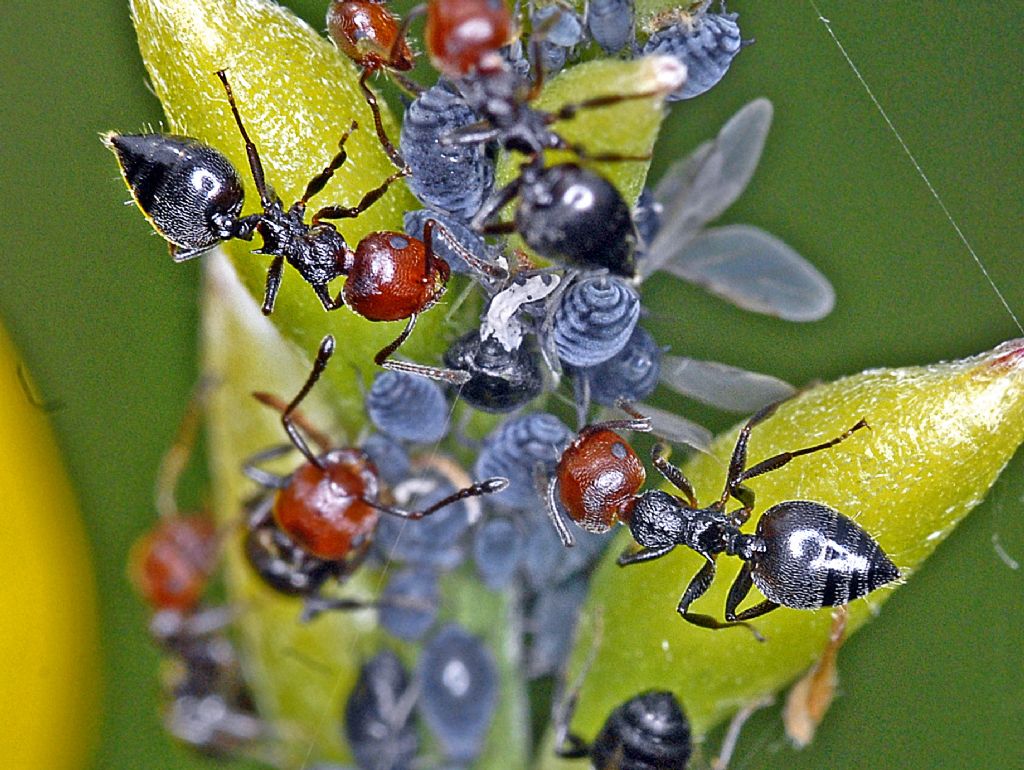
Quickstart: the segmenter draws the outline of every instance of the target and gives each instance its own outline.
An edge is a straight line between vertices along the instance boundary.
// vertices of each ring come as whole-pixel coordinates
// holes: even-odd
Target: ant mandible
[[[381,513],[413,520],[420,519],[462,499],[499,492],[509,484],[506,478],[492,478],[463,488],[422,510],[408,511],[384,503],[377,469],[363,451],[352,447],[328,449],[318,454],[311,449],[299,428],[302,419],[295,412],[322,374],[335,350],[335,339],[328,334],[321,342],[310,373],[301,389],[282,412],[281,421],[291,444],[260,452],[245,463],[244,472],[257,483],[275,491],[271,507],[274,526],[309,559],[303,560],[303,567],[317,572],[310,582],[311,593],[317,594],[322,583],[330,574],[343,575],[355,568],[366,553]],[[287,476],[280,476],[258,467],[260,463],[296,448],[306,461]],[[307,607],[307,617],[324,609],[353,607],[352,600],[330,600],[316,598],[312,610]],[[247,547],[251,561],[258,549],[250,537]],[[264,521],[254,521],[249,523],[253,529],[266,526]],[[330,570],[319,570],[325,561],[331,563]],[[282,550],[281,542],[273,542],[274,550]],[[272,584],[279,588],[288,581],[284,581]]]
[[[792,499],[772,506],[760,518],[754,535],[739,531],[753,511],[755,496],[744,482],[778,469],[797,457],[832,448],[868,424],[862,419],[834,439],[805,448],[780,453],[747,467],[747,448],[751,430],[775,411],[777,403],[758,411],[741,429],[730,460],[723,492],[710,506],[700,508],[691,484],[679,468],[668,462],[668,446],[658,443],[652,449],[652,462],[661,475],[682,493],[682,497],[658,490],[639,492],[647,477],[642,462],[617,430],[651,431],[650,420],[627,404],[619,403],[634,419],[604,422],[585,427],[564,453],[547,490],[547,512],[566,547],[574,541],[558,511],[555,492],[571,518],[585,530],[602,533],[618,522],[627,524],[640,550],[624,552],[617,561],[621,567],[661,558],[677,546],[689,547],[707,561],[687,587],[676,609],[691,624],[716,629],[745,624],[763,642],[763,638],[746,622],[778,608],[815,609],[846,604],[898,578],[900,573],[875,540],[850,518],[822,503]],[[725,622],[689,610],[690,605],[707,591],[715,576],[715,558],[721,553],[739,558],[745,563],[729,591],[725,607]],[[751,608],[736,612],[753,585],[767,598]],[[731,497],[741,502],[741,507],[728,513],[724,510]]]

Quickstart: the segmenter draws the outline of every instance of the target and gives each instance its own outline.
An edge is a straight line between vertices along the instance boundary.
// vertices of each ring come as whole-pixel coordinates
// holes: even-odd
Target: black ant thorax
[[[711,557],[722,553],[748,560],[756,553],[764,550],[763,539],[755,535],[744,534],[734,522],[716,506],[693,508],[674,495],[658,490],[641,493],[632,510],[632,516],[628,523],[631,532],[637,543],[646,548],[661,548],[675,546],[685,546],[706,557]]]
[[[263,244],[257,253],[284,257],[315,290],[343,274],[343,260],[348,248],[347,242],[332,224],[318,221],[308,226],[305,221],[306,206],[300,201],[286,211],[278,200],[261,215],[256,229],[263,238]]]

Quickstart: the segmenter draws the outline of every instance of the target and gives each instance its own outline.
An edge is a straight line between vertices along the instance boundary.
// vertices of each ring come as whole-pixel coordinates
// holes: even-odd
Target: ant
[[[357,567],[366,555],[381,513],[416,521],[464,498],[501,492],[508,484],[507,478],[491,478],[461,489],[422,510],[409,511],[386,504],[377,469],[360,448],[323,448],[320,454],[313,452],[299,428],[302,422],[296,411],[322,374],[335,350],[335,339],[329,335],[322,339],[310,373],[301,389],[282,412],[281,421],[290,444],[260,452],[245,463],[244,472],[250,479],[275,492],[268,505],[260,507],[250,521],[250,533],[245,546],[250,562],[272,586],[286,592],[307,594],[306,618],[324,610],[359,608],[366,604],[343,599],[335,600],[319,598],[319,589],[328,576],[344,577]],[[286,477],[259,468],[259,464],[293,449],[297,449],[306,461]]]
[[[676,609],[691,624],[714,629],[745,625],[763,642],[763,638],[747,622],[782,606],[801,610],[844,605],[898,578],[900,573],[875,540],[852,519],[821,503],[794,499],[773,505],[760,518],[754,535],[739,531],[753,511],[755,496],[744,482],[783,467],[796,457],[832,448],[869,424],[862,419],[834,439],[808,447],[780,453],[747,467],[747,446],[752,429],[776,411],[778,402],[756,412],[741,429],[730,460],[723,492],[711,505],[700,508],[691,484],[679,469],[668,462],[668,447],[660,442],[652,448],[652,462],[661,475],[682,493],[682,497],[657,490],[639,492],[646,479],[645,467],[617,430],[651,431],[651,421],[627,403],[618,405],[634,419],[608,421],[587,426],[564,452],[547,489],[547,511],[564,545],[571,546],[574,541],[559,513],[555,493],[572,519],[586,531],[603,532],[619,521],[627,524],[640,550],[624,552],[617,561],[622,567],[663,557],[677,546],[689,547],[707,562],[689,583]],[[689,610],[690,605],[707,591],[715,576],[715,558],[721,553],[739,557],[744,563],[729,592],[725,608],[725,622]],[[738,607],[755,584],[767,599],[738,613]],[[724,510],[731,497],[739,501],[742,507],[728,513]]]
[[[306,205],[310,199],[322,190],[348,157],[343,146],[357,126],[355,122],[341,135],[338,152],[323,170],[309,181],[301,198],[286,210],[280,198],[267,185],[261,159],[243,124],[225,70],[216,73],[223,85],[234,118],[244,141],[249,165],[260,199],[262,212],[241,217],[245,193],[238,171],[222,153],[192,138],[167,134],[124,135],[111,132],[102,136],[104,144],[115,153],[123,176],[137,205],[157,232],[168,242],[174,262],[183,262],[196,257],[229,239],[251,240],[257,231],[263,238],[263,247],[254,253],[274,256],[268,271],[262,310],[265,316],[273,311],[286,259],[311,286],[326,310],[334,310],[344,305],[341,295],[333,299],[328,292],[329,281],[349,273],[353,252],[335,226],[323,220],[355,218],[384,196],[392,184],[409,173],[404,168],[391,175],[378,187],[366,193],[355,207],[326,206],[313,213],[310,225],[305,222]]]
[[[401,74],[412,69],[415,63],[413,54],[405,38],[405,33],[412,15],[403,23],[387,9],[381,0],[331,0],[326,19],[328,33],[338,49],[362,69],[359,86],[372,113],[378,139],[393,163],[401,170],[407,166],[402,156],[385,132],[377,98],[367,85],[368,77],[380,71],[385,71],[404,89],[415,96],[423,90]]]

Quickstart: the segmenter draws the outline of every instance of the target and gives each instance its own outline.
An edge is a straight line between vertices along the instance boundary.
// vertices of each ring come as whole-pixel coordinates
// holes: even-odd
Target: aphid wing
[[[791,396],[796,392],[793,386],[772,376],[750,371],[713,361],[705,361],[678,356],[666,355],[662,361],[661,382],[679,393],[719,409],[743,413],[751,413],[767,405]]]
[[[663,268],[671,274],[702,286],[710,292],[744,309],[799,322],[819,320],[828,314],[834,306],[835,294],[830,283],[819,271],[785,243],[761,229],[748,225],[733,225],[706,230],[692,241]]]
[[[687,158],[671,167],[656,187],[655,197],[663,205],[662,227],[641,266],[646,275],[659,269],[683,248],[700,227],[721,215],[739,196],[749,183],[760,159],[773,114],[771,102],[762,98],[751,102],[739,110],[722,128],[715,140],[702,144]]]
[[[702,452],[707,452],[713,437],[712,432],[698,424],[667,411],[654,407],[646,403],[636,405],[639,411],[651,419],[654,434],[672,443],[685,445]]]

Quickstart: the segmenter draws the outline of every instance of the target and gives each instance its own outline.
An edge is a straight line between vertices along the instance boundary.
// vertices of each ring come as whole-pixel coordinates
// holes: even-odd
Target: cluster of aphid
[[[845,516],[817,502],[787,501],[768,509],[751,535],[741,532],[755,500],[746,482],[805,454],[830,448],[866,425],[862,421],[831,441],[746,465],[749,432],[791,388],[775,379],[714,363],[670,356],[641,325],[640,281],[659,269],[697,283],[738,305],[798,321],[827,314],[833,299],[827,282],[786,245],[752,226],[704,228],[740,195],[757,164],[772,112],[766,100],[753,101],[633,205],[589,163],[636,159],[570,143],[551,127],[581,112],[660,93],[600,96],[547,113],[533,105],[547,76],[598,48],[622,56],[669,54],[683,64],[667,100],[693,98],[719,82],[743,44],[734,14],[704,4],[663,18],[641,45],[629,0],[590,0],[585,16],[565,2],[530,3],[512,10],[499,0],[432,0],[401,22],[382,2],[334,0],[327,13],[328,32],[339,49],[357,63],[380,143],[397,169],[353,206],[325,205],[307,218],[306,207],[346,159],[344,144],[289,208],[272,192],[225,71],[218,72],[248,156],[260,210],[243,216],[243,178],[220,152],[191,138],[164,134],[106,135],[137,205],[182,262],[228,240],[262,238],[260,253],[272,256],[262,310],[271,314],[287,262],[310,285],[327,311],[345,307],[369,321],[408,321],[401,335],[374,357],[384,369],[367,391],[365,407],[375,431],[354,447],[337,447],[304,418],[299,408],[334,354],[334,339],[325,336],[303,388],[289,401],[258,393],[261,402],[279,411],[288,443],[253,456],[242,470],[264,490],[246,504],[242,549],[254,572],[274,591],[303,599],[302,623],[324,612],[374,608],[383,627],[399,640],[425,642],[413,678],[394,654],[385,651],[366,662],[345,709],[342,727],[358,767],[390,770],[419,765],[418,714],[454,766],[469,766],[481,751],[496,701],[498,676],[491,652],[458,625],[435,630],[441,574],[460,568],[469,553],[482,584],[497,591],[518,580],[527,617],[527,676],[560,674],[588,577],[614,523],[626,524],[641,549],[619,557],[622,565],[648,561],[684,545],[707,559],[677,606],[684,620],[712,629],[742,624],[777,607],[808,608],[843,605],[899,575],[871,537]],[[163,494],[161,522],[136,553],[134,575],[154,613],[153,633],[181,670],[171,684],[167,726],[179,737],[212,753],[243,752],[271,732],[257,715],[224,630],[233,612],[200,604],[224,543],[205,517],[181,515]],[[667,439],[699,447],[709,440],[703,428],[640,403],[661,384],[734,412],[760,410],[740,433],[721,497],[705,508],[660,443],[651,455],[653,465],[682,495],[643,490],[645,467],[619,431],[654,431]],[[689,727],[674,695],[639,693],[617,709],[591,745],[569,734],[566,712],[558,722],[560,755],[589,758],[597,768],[682,768],[690,757]],[[393,359],[420,314],[440,300],[452,273],[464,274],[485,295],[480,324],[451,343],[442,367]],[[510,415],[481,441],[472,479],[458,464],[433,450],[446,438],[452,398],[483,412]],[[360,216],[402,178],[424,208],[405,213],[406,232],[373,232],[351,247],[330,221]],[[711,585],[718,553],[744,560],[721,621],[688,609]],[[384,71],[410,98],[397,145],[388,137],[368,77]],[[366,561],[396,562],[379,597],[369,602],[337,595],[335,589]],[[419,14],[425,15],[424,45],[441,79],[426,89],[405,76],[415,63],[405,33]],[[540,409],[542,399],[569,382],[579,431]],[[516,178],[495,189],[495,159],[501,151],[523,156]],[[285,476],[266,470],[266,463],[296,449],[303,462]],[[502,238],[512,233],[552,267],[536,268]],[[632,417],[589,424],[595,405],[623,407]],[[755,584],[767,600],[742,612],[738,606]],[[571,150],[578,161],[548,163],[548,150]],[[168,457],[176,468],[189,442],[183,439]],[[345,285],[333,296],[329,284],[343,276]]]

